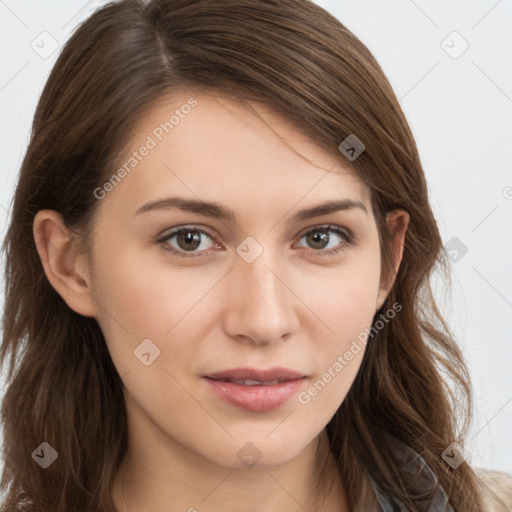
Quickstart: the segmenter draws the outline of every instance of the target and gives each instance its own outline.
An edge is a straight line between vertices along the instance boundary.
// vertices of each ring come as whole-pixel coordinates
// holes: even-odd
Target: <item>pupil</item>
[[[318,248],[322,249],[328,242],[329,237],[327,232],[323,231],[317,231],[319,232],[314,232],[310,237],[310,241],[312,241],[312,245],[316,248]],[[317,247],[316,244],[320,244]]]
[[[187,250],[193,250],[197,248],[200,244],[200,237],[199,233],[192,231],[181,231],[178,235],[178,243],[182,249]],[[189,246],[187,248],[187,244],[193,244]]]

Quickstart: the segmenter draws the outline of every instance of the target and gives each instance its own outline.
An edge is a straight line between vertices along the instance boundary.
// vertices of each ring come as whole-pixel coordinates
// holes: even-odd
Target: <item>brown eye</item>
[[[183,227],[172,231],[158,239],[157,242],[167,251],[182,256],[200,256],[202,252],[206,252],[214,246],[213,239],[208,233],[203,230],[190,227]],[[210,245],[208,245],[207,239],[211,240]]]
[[[327,225],[314,228],[303,234],[300,240],[305,239],[308,247],[313,249],[313,253],[321,255],[330,255],[342,250],[353,243],[353,235],[349,232],[339,227]]]
[[[200,246],[201,240],[201,236],[198,231],[192,230],[181,230],[177,235],[177,242],[180,248],[187,251],[192,250],[192,251],[196,249]]]
[[[164,250],[182,257],[187,257],[202,256],[216,245],[213,236],[203,230],[192,227],[181,227],[166,234],[157,240]],[[305,239],[308,247],[312,249],[312,253],[315,255],[327,256],[338,252],[344,249],[353,243],[353,236],[351,232],[340,227],[327,225],[314,228],[303,234],[300,239]],[[211,242],[208,246],[208,238]]]
[[[317,249],[324,249],[327,244],[328,244],[329,240],[329,235],[328,231],[324,230],[319,230],[310,232],[306,236],[308,242],[312,248]]]

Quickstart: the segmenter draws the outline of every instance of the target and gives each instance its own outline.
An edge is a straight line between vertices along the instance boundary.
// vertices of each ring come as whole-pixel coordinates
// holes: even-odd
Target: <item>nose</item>
[[[281,263],[282,257],[266,249],[253,263],[248,263],[239,257],[235,260],[234,267],[228,276],[228,281],[226,285],[226,292],[224,329],[229,336],[240,341],[244,340],[259,345],[267,345],[280,342],[286,336],[296,332],[298,324],[297,311],[300,300],[295,296],[292,274],[285,270],[285,265]]]

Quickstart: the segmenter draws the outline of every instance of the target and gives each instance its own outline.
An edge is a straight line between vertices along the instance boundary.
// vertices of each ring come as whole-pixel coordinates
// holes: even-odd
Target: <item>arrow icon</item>
[[[58,454],[54,448],[47,442],[43,442],[35,448],[31,455],[33,459],[41,468],[46,469],[58,458]]]
[[[353,161],[360,156],[359,155],[365,151],[365,146],[361,140],[354,134],[350,134],[339,144],[338,149],[345,155],[348,160]]]
[[[248,442],[238,451],[237,456],[242,463],[247,467],[251,467],[255,466],[260,459],[261,459],[262,455],[261,451],[252,443]]]
[[[458,31],[453,31],[445,37],[441,42],[440,45],[443,50],[450,58],[454,59],[458,59],[469,47],[469,43]]]
[[[454,263],[458,263],[468,252],[468,248],[460,239],[456,237],[452,237],[444,246],[447,255],[450,260]]]
[[[441,455],[443,459],[447,462],[449,466],[455,469],[461,465],[464,461],[463,449],[457,442],[453,442],[445,449]]]
[[[34,38],[31,43],[31,47],[38,55],[41,59],[46,59],[52,55],[58,48],[59,44],[55,38],[51,34],[46,31],[43,31]]]
[[[236,252],[245,262],[249,264],[253,262],[263,253],[263,248],[253,237],[249,236],[237,245]]]
[[[134,354],[139,360],[143,365],[148,366],[152,364],[160,355],[160,350],[158,346],[149,339],[145,339],[134,349]]]

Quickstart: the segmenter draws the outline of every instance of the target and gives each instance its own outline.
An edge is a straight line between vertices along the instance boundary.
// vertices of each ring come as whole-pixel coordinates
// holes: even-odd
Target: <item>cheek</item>
[[[185,312],[186,307],[203,291],[200,281],[192,281],[190,271],[181,273],[179,268],[167,263],[164,257],[148,257],[159,249],[155,247],[146,247],[142,249],[135,244],[122,244],[122,240],[106,240],[98,257],[97,272],[94,282],[95,295],[111,315],[107,315],[100,310],[100,314],[107,322],[114,320],[124,321],[128,330],[136,336],[161,338]]]
[[[102,245],[102,251],[99,251],[93,283],[94,296],[98,307],[97,319],[105,338],[113,359],[121,375],[133,366],[138,364],[133,351],[145,340],[150,339],[161,352],[159,356],[165,356],[163,348],[171,337],[174,328],[193,306],[207,291],[207,283],[191,282],[190,276],[175,270],[169,265],[156,265],[143,257],[142,251],[136,251],[118,244]],[[165,358],[161,357],[159,363]]]
[[[106,343],[118,372],[122,376],[135,369],[138,373],[142,362],[136,358],[138,353],[147,353],[149,347],[150,357],[157,356],[151,364],[152,368],[170,369],[180,380],[190,372],[197,355],[197,340],[204,339],[218,315],[219,301],[213,299],[212,289],[225,273],[225,269],[201,268],[191,269],[170,264],[162,257],[156,263],[137,251],[126,248],[115,253],[112,246],[108,256],[101,264],[102,271],[95,278],[95,288],[100,302],[98,321],[106,339]]]
[[[345,265],[341,265],[338,269],[330,269],[321,275],[316,274],[313,287],[306,277],[303,287],[304,291],[304,301],[318,317],[324,321],[333,337],[343,343],[363,330],[371,324],[376,308],[376,304],[380,281],[380,261],[374,250],[360,253]]]
[[[307,292],[303,300],[312,310],[311,339],[316,340],[315,349],[319,362],[318,367],[322,369],[319,377],[322,381],[317,387],[323,391],[323,384],[330,390],[323,394],[322,400],[341,402],[348,391],[356,375],[363,358],[366,347],[366,335],[371,327],[376,308],[376,302],[380,277],[380,261],[373,252],[361,256],[355,264],[342,267],[319,279],[315,279],[315,287]]]

